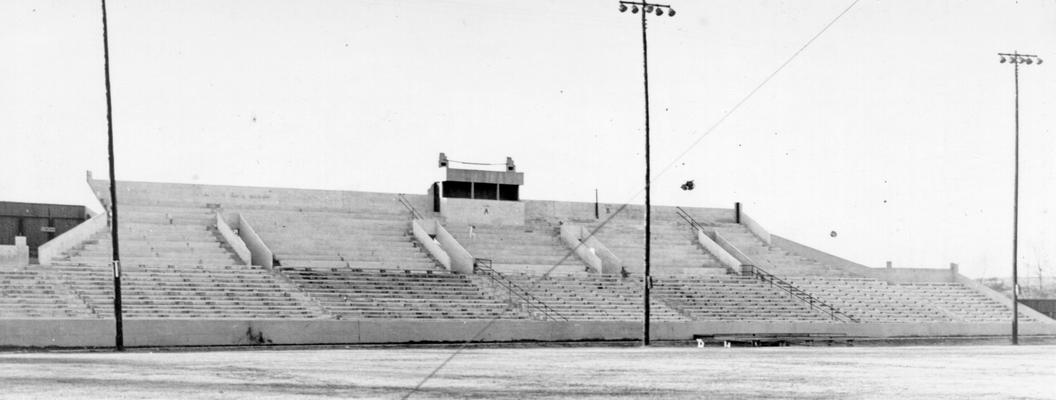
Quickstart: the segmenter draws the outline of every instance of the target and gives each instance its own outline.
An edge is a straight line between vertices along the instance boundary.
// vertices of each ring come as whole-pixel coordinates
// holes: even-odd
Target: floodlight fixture
[[[628,8],[626,5],[621,3],[619,7],[619,10],[622,14],[622,12],[626,12]]]

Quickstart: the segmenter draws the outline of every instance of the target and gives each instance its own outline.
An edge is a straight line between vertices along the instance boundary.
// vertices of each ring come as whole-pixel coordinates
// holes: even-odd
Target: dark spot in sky
[[[883,203],[887,204],[885,203],[889,202],[885,199],[884,201],[883,199]]]
[[[251,122],[255,123],[256,121],[257,123],[257,118],[256,116],[252,116],[251,118]]]
[[[830,233],[830,237],[837,237],[837,235],[838,235],[836,231],[831,231]]]

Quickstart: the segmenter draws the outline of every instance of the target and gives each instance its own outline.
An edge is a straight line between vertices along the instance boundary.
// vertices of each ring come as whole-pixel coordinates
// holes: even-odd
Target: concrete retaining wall
[[[746,227],[751,232],[761,239],[764,242],[770,246],[772,243],[772,238],[770,233],[752,218],[742,211],[740,215],[740,223]]]
[[[583,233],[584,227],[573,224],[563,224],[560,228],[560,237],[565,245],[574,251],[578,258],[588,265],[597,273],[601,273],[605,270],[602,259],[596,254],[596,250],[582,242],[581,238],[585,235]]]
[[[249,266],[252,262],[252,256],[251,252],[245,243],[231,228],[223,217],[221,213],[217,212],[216,215],[216,223],[217,229],[225,243],[229,245],[244,264]]]
[[[414,219],[412,222],[412,232],[415,238],[431,256],[435,259],[447,270],[451,271],[451,257],[444,251],[440,245],[431,235],[436,235],[436,227],[438,223],[434,220],[424,220]]]
[[[637,322],[499,321],[482,331],[490,321],[482,320],[420,321],[410,320],[367,320],[359,321],[337,320],[133,320],[124,320],[126,347],[279,344],[350,344],[440,342],[462,342],[473,337],[478,341],[566,341],[589,340],[632,340],[640,337],[641,324]],[[857,337],[880,338],[954,336],[1009,336],[1008,324],[921,324],[917,323],[895,324],[775,323],[731,322],[697,322],[657,322],[653,324],[654,340],[690,340],[695,335],[754,333],[841,333]],[[0,347],[108,347],[114,344],[114,325],[112,320],[24,319],[20,320],[0,320]],[[1056,334],[1054,326],[1038,323],[1023,323],[1020,332],[1025,335]]]
[[[722,264],[736,271],[740,271],[741,262],[735,257],[728,252],[711,238],[704,230],[700,229],[694,228],[698,242],[711,254],[717,258]]]
[[[27,244],[26,237],[20,236],[15,236],[15,245],[0,245],[0,267],[15,267],[20,268],[28,266],[29,262],[29,248]]]
[[[51,265],[52,259],[84,242],[89,239],[95,234],[107,229],[109,219],[108,214],[104,212],[96,215],[88,220],[69,230],[38,247],[38,262],[43,265]]]
[[[265,267],[271,269],[274,263],[274,254],[259,235],[255,231],[247,220],[239,213],[238,234],[247,247],[251,254],[251,264]]]
[[[436,239],[444,252],[450,256],[450,271],[459,273],[473,274],[474,256],[465,249],[440,223],[435,224],[436,234]]]

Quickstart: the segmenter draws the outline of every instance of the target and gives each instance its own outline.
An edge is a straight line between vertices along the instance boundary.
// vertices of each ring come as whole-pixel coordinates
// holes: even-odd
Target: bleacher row
[[[598,232],[596,237],[623,262],[624,275],[602,275],[574,256],[559,235],[561,221],[535,219],[514,227],[446,223],[446,228],[475,257],[489,259],[498,276],[547,306],[549,313],[541,312],[489,274],[457,274],[446,271],[413,239],[410,214],[394,196],[364,194],[361,202],[344,193],[250,190],[226,197],[202,191],[191,196],[162,192],[156,184],[125,184],[120,227],[124,316],[128,318],[371,319],[554,319],[588,321],[637,321],[642,315],[644,229],[640,216],[630,214],[612,219],[604,226],[590,220],[574,221]],[[652,319],[662,321],[832,322],[833,316],[765,281],[733,274],[699,244],[692,228],[670,210],[654,213]],[[958,283],[895,284],[859,276],[762,242],[743,226],[698,213],[701,220],[766,269],[861,322],[993,322],[1007,319],[1008,307]],[[113,275],[109,231],[102,231],[47,265],[16,271],[0,271],[0,318],[111,318],[113,314]],[[223,239],[216,225],[217,213],[239,213],[274,253],[274,268],[247,265]]]

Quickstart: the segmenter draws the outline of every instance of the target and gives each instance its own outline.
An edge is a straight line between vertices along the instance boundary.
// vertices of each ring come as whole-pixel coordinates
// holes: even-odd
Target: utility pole
[[[648,72],[647,31],[647,16],[655,12],[656,17],[666,14],[672,18],[675,14],[675,10],[668,5],[649,3],[644,1],[639,2],[629,1],[620,1],[619,9],[621,13],[630,9],[633,14],[641,11],[641,21],[643,60],[643,67],[645,127],[645,249],[643,288],[643,329],[642,344],[647,347],[650,343],[650,291],[652,284],[650,271],[651,255],[650,251],[651,237],[651,196],[650,129],[649,98]]]
[[[118,214],[114,160],[114,151],[111,94],[109,67],[108,40],[106,5],[106,0],[101,0],[102,12],[105,86],[107,114],[110,196],[110,224],[112,244],[112,260],[114,292],[115,338],[115,351],[124,351],[121,293],[121,269],[119,252],[118,229]]]
[[[1036,55],[1019,54],[1017,51],[1012,53],[999,53],[1001,63],[1010,62],[1014,67],[1015,128],[1014,173],[1013,235],[1012,258],[1012,283],[1013,305],[1012,328],[1012,345],[1018,345],[1018,296],[1019,292],[1018,275],[1018,214],[1019,192],[1019,155],[1020,151],[1019,118],[1019,64],[1042,64],[1043,60]]]

